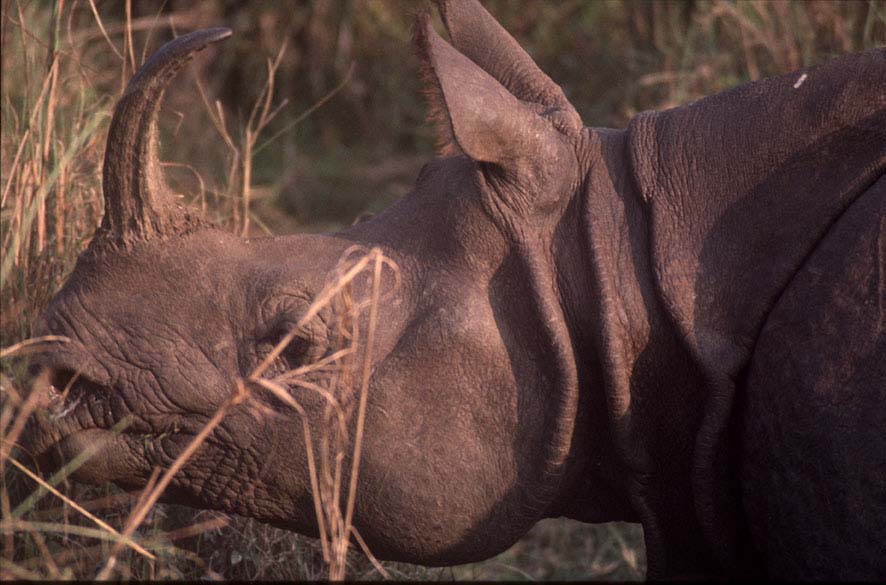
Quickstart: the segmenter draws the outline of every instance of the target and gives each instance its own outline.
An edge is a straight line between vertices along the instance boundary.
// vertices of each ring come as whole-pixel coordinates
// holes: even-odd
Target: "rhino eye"
[[[294,369],[306,363],[311,350],[311,341],[308,335],[299,334],[294,337],[283,350],[278,359],[282,361],[282,366],[287,370]],[[271,349],[272,349],[282,342],[289,333],[289,329],[280,329],[272,337],[273,343]]]
[[[286,371],[296,368],[303,363],[308,350],[309,342],[300,336],[296,336],[281,352],[263,376],[272,378]],[[281,343],[288,332],[284,330],[276,330],[258,342],[257,353],[258,362],[262,362]]]
[[[302,328],[283,350],[266,372],[264,377],[274,377],[312,362],[320,358],[326,350],[322,335],[318,335],[312,328]],[[295,325],[287,321],[276,325],[258,343],[257,356],[260,361],[264,360],[288,335]]]

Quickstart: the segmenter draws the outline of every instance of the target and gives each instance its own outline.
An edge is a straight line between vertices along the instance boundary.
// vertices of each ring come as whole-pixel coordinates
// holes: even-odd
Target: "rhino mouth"
[[[110,402],[110,389],[98,383],[75,371],[65,368],[51,369],[48,375],[48,383],[44,388],[48,404],[47,413],[50,420],[55,421],[61,421],[73,414],[82,406],[91,416],[94,421],[100,426],[99,421],[106,422],[105,413],[109,412]]]
[[[39,402],[43,408],[32,416],[23,438],[23,445],[42,470],[54,470],[71,461],[89,448],[101,454],[100,459],[119,457],[131,461],[136,453],[144,460],[167,465],[174,460],[181,446],[199,431],[180,416],[165,414],[139,415],[126,400],[120,390],[101,384],[71,368],[44,368],[32,391],[43,392]]]

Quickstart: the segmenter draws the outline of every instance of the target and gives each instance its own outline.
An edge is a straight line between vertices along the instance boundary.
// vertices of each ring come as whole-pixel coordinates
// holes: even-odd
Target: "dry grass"
[[[2,491],[3,518],[2,575],[6,578],[47,579],[182,576],[181,560],[203,565],[202,559],[169,543],[229,523],[220,517],[145,538],[143,526],[168,485],[232,408],[249,401],[256,390],[269,390],[302,415],[323,554],[330,578],[341,579],[346,573],[352,535],[381,575],[387,575],[363,544],[352,522],[359,466],[362,431],[368,385],[369,350],[362,365],[348,363],[360,343],[372,347],[383,266],[397,270],[378,250],[351,251],[333,282],[320,294],[302,321],[307,322],[329,303],[339,304],[339,335],[349,346],[318,364],[285,374],[283,382],[316,391],[328,399],[326,422],[318,436],[320,450],[314,454],[312,431],[301,407],[278,382],[261,376],[293,337],[287,337],[247,379],[234,381],[234,392],[168,469],[156,472],[127,513],[116,512],[120,531],[56,488],[93,455],[88,450],[47,480],[36,475],[16,459],[14,447],[26,422],[43,398],[39,383],[27,391],[19,381],[25,378],[16,357],[60,338],[27,339],[1,350],[0,358],[4,359],[0,467],[18,470],[23,476],[4,475]],[[66,49],[60,48],[64,2],[57,2],[51,14],[32,5],[4,4],[4,47],[16,33],[24,50],[8,60],[4,50],[4,67],[25,74],[23,87],[13,86],[4,74],[4,152],[16,152],[9,165],[3,156],[3,339],[22,338],[30,327],[22,318],[33,317],[52,294],[97,225],[101,210],[100,177],[101,143],[113,100],[92,103],[94,91],[116,85],[114,75],[101,80],[91,75],[103,65],[90,63],[84,43],[73,34],[74,10],[68,12]],[[286,106],[286,100],[274,105],[274,78],[286,46],[281,46],[276,58],[267,62],[267,81],[236,141],[232,136],[218,101],[212,106],[201,83],[197,84],[211,120],[230,151],[226,189],[216,191],[216,201],[210,211],[203,176],[188,166],[200,186],[199,206],[245,234],[249,231],[252,160],[257,141],[273,118]],[[147,53],[147,45],[137,58],[129,2],[116,46],[93,1],[88,4],[100,36],[120,62],[120,89]],[[372,275],[372,297],[367,301],[352,298],[352,281],[367,269]],[[338,397],[357,395],[357,436],[349,438],[344,419],[351,414]],[[321,366],[334,374],[335,385],[325,389],[302,378]],[[352,466],[346,493],[341,495],[342,465],[349,447]],[[41,505],[47,494],[64,503],[51,514]],[[49,19],[50,44],[40,42],[41,19]],[[369,328],[364,341],[358,328],[364,310],[369,312]],[[59,554],[58,548],[73,550],[72,539],[82,546],[82,554]],[[155,26],[176,27],[175,19],[160,24],[156,18],[146,34],[149,39]],[[363,371],[352,391],[351,370]],[[39,78],[39,94],[28,91]],[[40,56],[46,56],[46,69],[40,68]],[[278,138],[286,127],[268,140]]]

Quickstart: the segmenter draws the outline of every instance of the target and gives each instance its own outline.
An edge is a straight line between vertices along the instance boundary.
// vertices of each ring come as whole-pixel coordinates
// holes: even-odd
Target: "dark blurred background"
[[[267,80],[266,61],[286,45],[276,73],[274,103],[290,102],[261,135],[271,137],[347,81],[326,103],[254,156],[252,173],[253,207],[260,221],[276,233],[308,229],[326,229],[351,222],[361,212],[378,210],[406,192],[422,163],[432,156],[434,139],[421,95],[417,60],[410,45],[413,16],[429,3],[412,0],[323,0],[298,2],[207,0],[196,2],[148,0],[132,4],[132,18],[147,23],[178,17],[181,30],[217,24],[231,27],[236,35],[199,64],[199,76],[223,107],[234,140]],[[562,85],[587,125],[621,127],[638,111],[672,107],[747,81],[811,65],[838,54],[873,47],[886,38],[886,4],[864,0],[783,2],[560,0],[489,0],[484,4],[519,41],[553,79]],[[169,159],[193,163],[211,188],[222,189],[230,152],[209,123],[193,111],[198,102],[193,84],[177,82],[164,118],[178,129],[178,135],[167,134],[165,155]],[[124,2],[101,5],[110,22],[125,19]],[[150,45],[154,46],[171,33],[155,30]],[[147,32],[136,32],[136,46],[143,45]],[[193,185],[178,183],[182,191],[193,192]]]

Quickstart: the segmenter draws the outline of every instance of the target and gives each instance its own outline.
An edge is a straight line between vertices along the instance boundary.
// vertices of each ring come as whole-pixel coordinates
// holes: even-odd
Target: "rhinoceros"
[[[167,467],[273,345],[303,316],[344,253],[356,245],[379,250],[400,269],[401,285],[377,306],[377,332],[371,353],[359,483],[353,522],[377,557],[430,565],[450,565],[488,558],[511,546],[541,518],[564,516],[592,523],[620,520],[643,524],[650,578],[700,574],[786,578],[885,578],[886,525],[886,51],[880,49],[836,58],[820,66],[753,83],[667,111],[639,113],[624,129],[587,128],[563,91],[476,0],[438,0],[449,41],[437,34],[426,14],[417,24],[416,42],[445,150],[421,169],[412,191],[381,214],[335,233],[245,239],[223,231],[180,204],[165,186],[157,156],[155,121],[165,86],[196,51],[231,34],[224,28],[186,34],[161,48],[131,81],[112,118],[104,164],[104,217],[70,277],[41,317],[39,332],[69,337],[38,358],[60,388],[78,372],[69,414],[32,423],[25,446],[37,456],[73,457],[92,444],[100,453],[75,473],[78,480],[144,487],[154,467]],[[235,407],[171,482],[165,500],[237,513],[308,535],[318,531],[299,414],[275,402],[279,417],[261,417],[244,404]],[[327,316],[319,314],[286,354],[290,368],[328,354],[334,345]],[[293,386],[309,418],[322,416],[324,401]],[[140,434],[109,430],[126,415]]]

